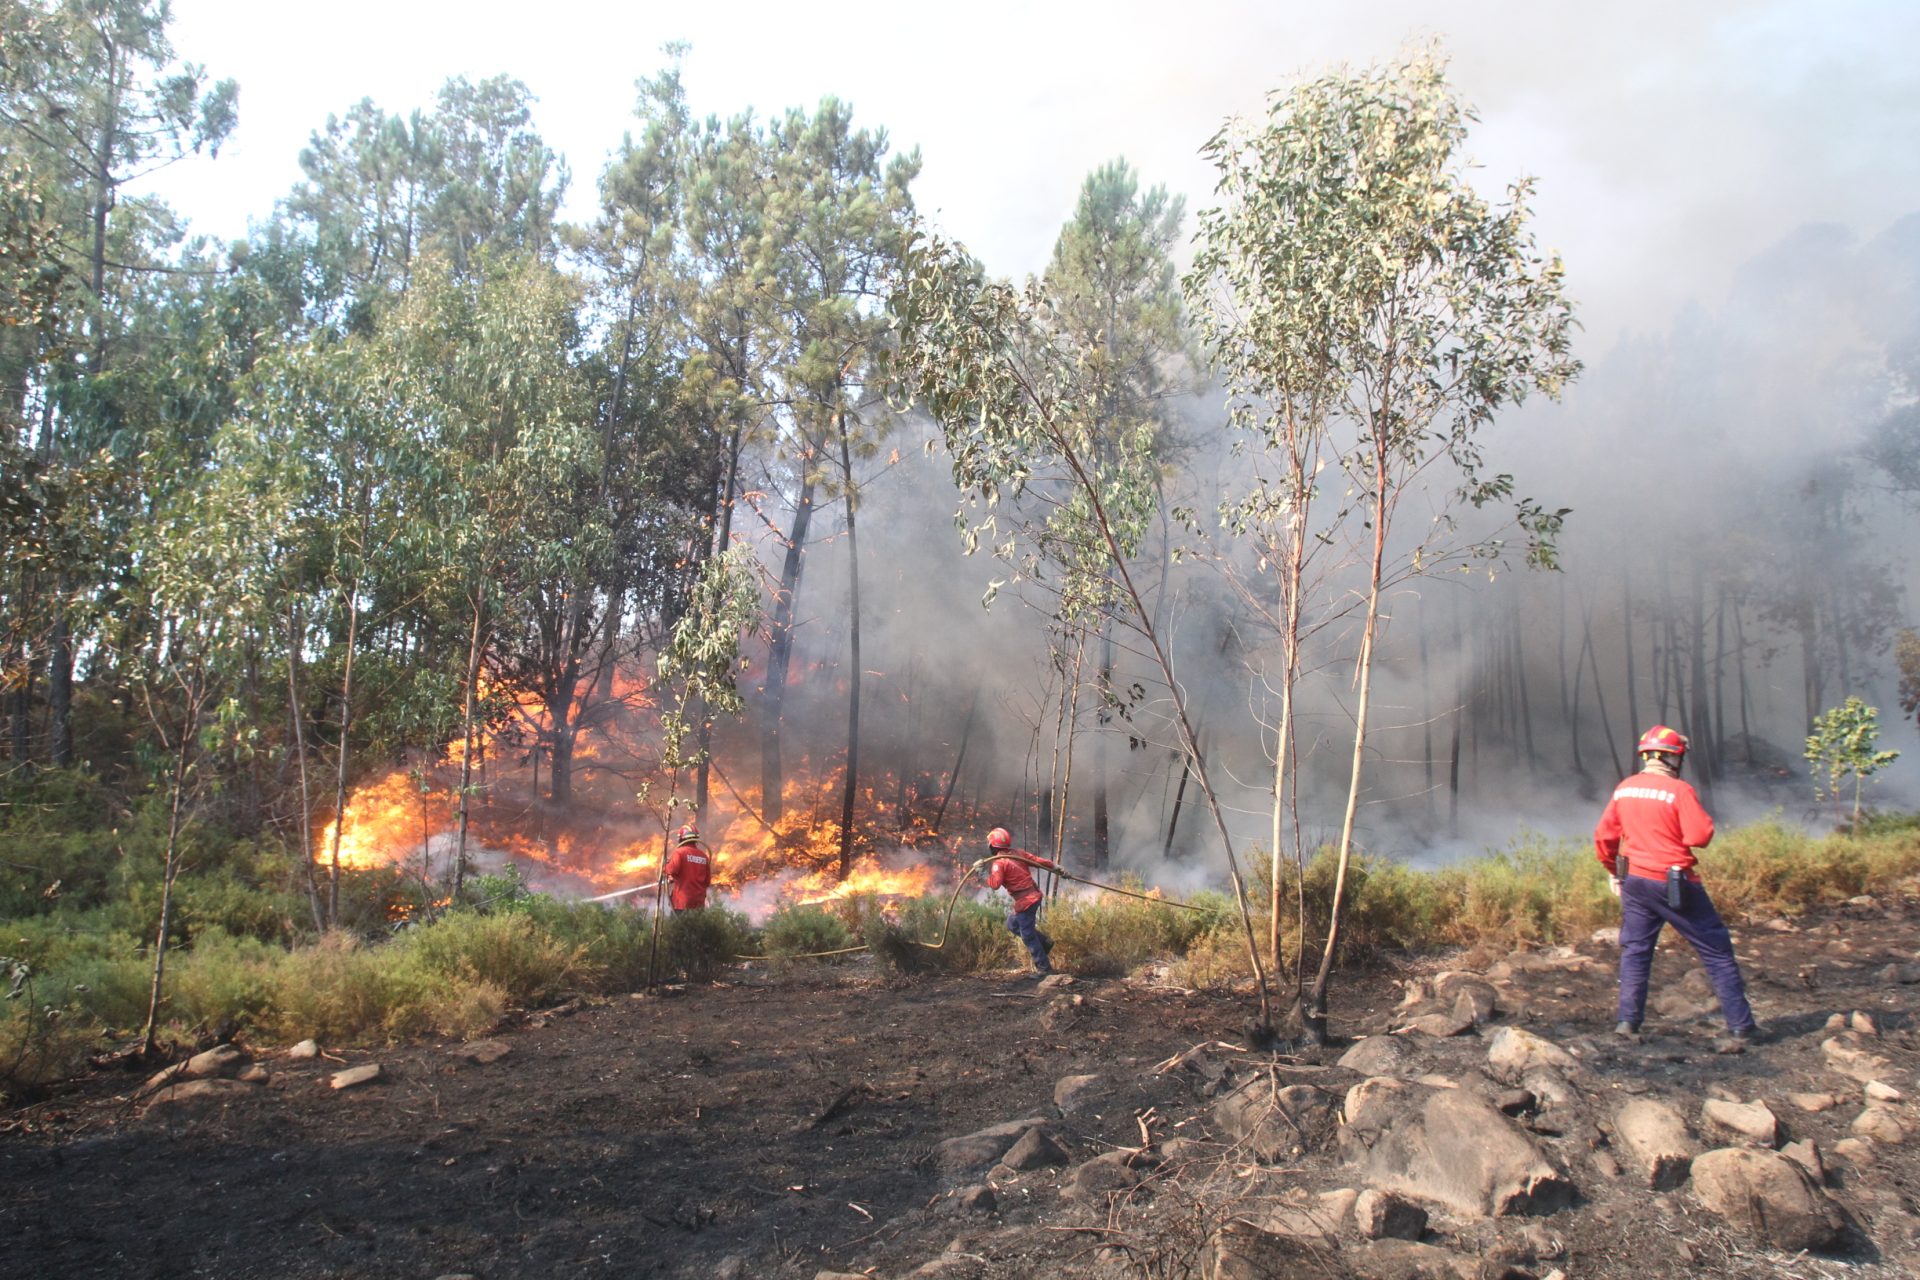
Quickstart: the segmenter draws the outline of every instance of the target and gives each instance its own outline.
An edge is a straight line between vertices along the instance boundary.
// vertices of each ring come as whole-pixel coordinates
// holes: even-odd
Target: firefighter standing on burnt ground
[[[1011,895],[1013,908],[1007,918],[1007,928],[1026,945],[1038,974],[1043,977],[1054,972],[1049,958],[1053,941],[1036,926],[1037,913],[1044,896],[1036,884],[1031,869],[1032,865],[1058,872],[1058,865],[1041,856],[1013,848],[1010,832],[997,826],[988,834],[988,847],[995,855],[986,883],[989,890],[1004,889]]]
[[[704,909],[712,872],[710,852],[705,848],[696,826],[690,823],[677,830],[675,845],[666,863],[665,877],[673,885],[669,903],[675,913]]]
[[[1622,906],[1617,1036],[1637,1041],[1647,998],[1652,955],[1663,926],[1669,922],[1694,949],[1708,973],[1726,1022],[1727,1034],[1716,1046],[1723,1052],[1739,1052],[1760,1037],[1728,931],[1698,875],[1695,850],[1709,845],[1715,827],[1691,785],[1679,778],[1690,740],[1672,729],[1659,724],[1642,736],[1636,749],[1643,769],[1617,786],[1594,832],[1597,855]]]

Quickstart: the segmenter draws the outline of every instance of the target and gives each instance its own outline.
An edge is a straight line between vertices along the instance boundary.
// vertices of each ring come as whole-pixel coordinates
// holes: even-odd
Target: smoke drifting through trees
[[[603,216],[588,228],[555,226],[560,171],[522,86],[454,81],[433,111],[402,119],[363,103],[317,132],[302,183],[227,273],[204,245],[179,249],[164,210],[130,204],[108,212],[110,255],[76,253],[46,229],[98,230],[99,205],[38,146],[9,136],[7,244],[54,267],[7,280],[5,340],[4,622],[11,761],[60,762],[71,742],[65,667],[78,654],[87,760],[124,776],[136,767],[124,696],[167,650],[164,622],[121,587],[141,570],[98,530],[125,528],[215,464],[247,463],[286,502],[259,614],[210,662],[258,739],[213,752],[222,817],[298,841],[368,772],[506,721],[514,693],[540,695],[529,756],[552,806],[566,805],[579,726],[647,701],[613,674],[649,668],[703,560],[737,540],[757,550],[775,626],[747,643],[745,731],[705,737],[736,784],[761,773],[771,814],[785,775],[837,769],[857,733],[862,763],[823,819],[868,821],[870,791],[919,816],[990,814],[1038,849],[1062,818],[1069,861],[1111,860],[1174,881],[1218,872],[1159,671],[1124,635],[1094,634],[1083,662],[1061,657],[1051,598],[1012,584],[982,610],[995,565],[961,555],[954,483],[926,425],[876,402],[864,364],[891,235],[911,208],[912,168],[838,102],[770,120],[691,120],[670,71],[647,83],[632,139],[601,177]],[[1645,724],[1663,718],[1694,735],[1698,779],[1722,814],[1812,804],[1796,749],[1813,714],[1855,692],[1891,707],[1893,630],[1906,621],[1913,527],[1920,216],[1859,242],[1835,227],[1805,228],[1748,267],[1725,302],[1599,353],[1563,406],[1530,408],[1497,428],[1485,460],[1549,506],[1571,507],[1557,576],[1502,565],[1404,586],[1385,597],[1358,840],[1362,851],[1426,859],[1507,839],[1518,820],[1561,831],[1584,828]],[[1278,657],[1267,630],[1211,560],[1259,553],[1222,537],[1210,514],[1244,476],[1211,389],[1157,402],[1157,501],[1196,518],[1155,522],[1139,552],[1148,593],[1237,844],[1269,842]],[[1351,737],[1357,562],[1339,541],[1323,550],[1296,710],[1302,825],[1311,844],[1336,835]],[[1414,494],[1387,554],[1407,554],[1428,515]],[[860,606],[854,607],[847,499],[858,492]],[[1072,790],[1053,763],[1064,732],[1082,744]],[[13,122],[42,110],[17,78],[5,86]],[[46,51],[10,44],[15,72]],[[832,172],[843,204],[807,186]],[[160,260],[205,275],[134,272]]]

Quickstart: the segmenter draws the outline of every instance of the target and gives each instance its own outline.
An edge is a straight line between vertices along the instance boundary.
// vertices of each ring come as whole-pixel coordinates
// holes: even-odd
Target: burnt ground
[[[1147,980],[1086,980],[1052,993],[1013,973],[889,982],[859,964],[803,975],[740,970],[723,983],[650,998],[591,999],[527,1017],[500,1034],[509,1054],[483,1066],[433,1042],[337,1055],[349,1064],[380,1062],[383,1080],[343,1092],[327,1087],[340,1060],[297,1061],[255,1045],[272,1078],[226,1099],[145,1110],[134,1077],[101,1072],[0,1123],[0,1276],[37,1277],[812,1276],[821,1269],[899,1276],[944,1255],[940,1276],[1200,1276],[1206,1237],[1287,1192],[1356,1185],[1333,1149],[1270,1168],[1211,1140],[1210,1094],[1258,1066],[1338,1092],[1361,1078],[1336,1066],[1242,1052],[1246,998],[1178,990]],[[1920,1095],[1916,986],[1883,984],[1880,969],[1914,960],[1916,914],[1907,906],[1855,904],[1782,931],[1753,926],[1736,932],[1757,1010],[1780,1036],[1738,1058],[1713,1054],[1711,1021],[1683,1000],[1691,955],[1662,948],[1654,989],[1674,996],[1643,1046],[1611,1043],[1612,953],[1602,942],[1567,952],[1443,957],[1376,968],[1338,989],[1339,1030],[1352,1036],[1385,1030],[1400,999],[1398,981],[1440,968],[1474,968],[1498,980],[1504,1021],[1555,1039],[1582,1059],[1578,1083],[1598,1124],[1542,1139],[1580,1189],[1576,1206],[1540,1219],[1458,1222],[1436,1216],[1428,1239],[1472,1258],[1508,1258],[1537,1274],[1641,1278],[1695,1274],[1897,1277],[1920,1258],[1920,1135],[1852,1162],[1829,1155],[1831,1188],[1853,1223],[1840,1252],[1798,1258],[1766,1249],[1680,1192],[1655,1193],[1606,1155],[1606,1116],[1627,1093],[1672,1098],[1697,1125],[1699,1100],[1710,1092],[1769,1101],[1790,1138],[1814,1138],[1828,1153],[1861,1110],[1860,1085],[1833,1074],[1820,1048],[1831,1013],[1869,1011],[1896,1089]],[[1075,1161],[1141,1143],[1140,1112],[1156,1142],[1182,1136],[1181,1154],[1128,1194],[1065,1199],[1060,1168],[999,1177],[994,1213],[957,1214],[934,1144],[1000,1122],[1045,1113]],[[1486,1059],[1483,1039],[1419,1040],[1429,1070],[1466,1081]],[[1094,1106],[1063,1119],[1050,1107],[1056,1079],[1081,1072],[1103,1077]],[[1785,1100],[1792,1091],[1834,1093],[1840,1105],[1812,1115]],[[1217,1040],[1190,1069],[1157,1070],[1172,1055]],[[1302,1274],[1346,1274],[1330,1258]]]

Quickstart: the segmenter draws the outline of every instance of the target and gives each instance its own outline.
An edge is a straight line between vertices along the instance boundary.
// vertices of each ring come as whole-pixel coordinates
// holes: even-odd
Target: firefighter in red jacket
[[[1717,995],[1729,1035],[1721,1048],[1735,1053],[1758,1034],[1729,933],[1698,874],[1695,850],[1709,845],[1715,826],[1691,786],[1678,777],[1690,741],[1670,727],[1656,726],[1641,737],[1637,747],[1643,770],[1617,786],[1594,832],[1597,857],[1612,880],[1612,891],[1620,899],[1622,914],[1617,1036],[1637,1038],[1647,997],[1651,958],[1663,925],[1670,922],[1700,957]]]
[[[675,845],[666,864],[666,877],[673,885],[669,903],[676,913],[704,908],[711,879],[711,855],[704,847],[696,827],[688,823],[675,834]]]
[[[1054,972],[1049,959],[1053,941],[1037,927],[1037,913],[1044,896],[1036,884],[1031,871],[1031,865],[1058,872],[1058,865],[1041,856],[1013,848],[1010,833],[1004,828],[996,827],[988,835],[989,848],[996,856],[989,870],[987,886],[990,890],[1003,888],[1011,895],[1013,908],[1007,919],[1007,928],[1026,945],[1038,973],[1044,977]]]

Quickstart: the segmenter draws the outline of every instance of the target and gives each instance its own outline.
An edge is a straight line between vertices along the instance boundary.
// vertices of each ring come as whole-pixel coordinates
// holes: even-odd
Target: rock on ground
[[[1540,1145],[1487,1100],[1465,1089],[1407,1091],[1362,1110],[1366,1127],[1350,1123],[1352,1143],[1366,1150],[1361,1162],[1367,1181],[1375,1187],[1436,1203],[1464,1217],[1481,1217],[1553,1211],[1572,1201],[1574,1186],[1546,1156]]]
[[[1032,1118],[991,1126],[974,1133],[941,1141],[935,1148],[936,1161],[943,1172],[950,1177],[963,1177],[982,1173],[998,1163],[1020,1138],[1041,1122]]]
[[[1536,1067],[1548,1067],[1569,1074],[1577,1069],[1577,1062],[1565,1049],[1539,1036],[1515,1027],[1502,1027],[1490,1040],[1488,1050],[1488,1065],[1495,1076],[1509,1082],[1516,1082],[1529,1070]]]
[[[1651,1099],[1637,1099],[1624,1105],[1615,1117],[1615,1134],[1634,1165],[1645,1174],[1647,1185],[1654,1190],[1669,1190],[1687,1181],[1692,1160],[1702,1149],[1689,1133],[1685,1120],[1675,1108],[1663,1102]]]
[[[1033,1127],[1019,1138],[1000,1160],[1001,1165],[1016,1172],[1025,1172],[1047,1167],[1064,1166],[1070,1162],[1070,1153],[1043,1127]]]
[[[1393,1238],[1418,1241],[1429,1223],[1426,1210],[1397,1195],[1369,1188],[1358,1195],[1353,1205],[1353,1217],[1356,1230],[1369,1239]]]
[[[1063,1183],[1061,1194],[1068,1199],[1096,1199],[1110,1193],[1128,1191],[1145,1179],[1153,1163],[1138,1153],[1123,1150],[1110,1152],[1087,1161],[1073,1169]]]
[[[1771,1110],[1763,1102],[1739,1103],[1711,1097],[1702,1106],[1702,1120],[1709,1129],[1734,1140],[1769,1149],[1776,1145],[1778,1137],[1778,1122]]]
[[[230,1076],[236,1074],[246,1064],[246,1056],[238,1047],[222,1043],[192,1057],[186,1064],[182,1074],[190,1078],[201,1079]]]
[[[1216,1102],[1211,1117],[1225,1140],[1241,1144],[1253,1159],[1266,1163],[1275,1163],[1327,1146],[1337,1128],[1336,1101],[1334,1095],[1308,1085],[1292,1085],[1276,1088],[1272,1079],[1264,1075],[1255,1078]]]
[[[1319,1280],[1344,1280],[1354,1274],[1340,1264],[1339,1256],[1322,1242],[1268,1231],[1239,1220],[1229,1220],[1208,1240],[1200,1270],[1201,1280],[1267,1280],[1279,1276],[1312,1276]]]
[[[1747,1148],[1726,1148],[1705,1153],[1692,1161],[1693,1194],[1710,1210],[1775,1247],[1788,1250],[1822,1249],[1836,1242],[1842,1222],[1836,1208],[1799,1165],[1778,1153]]]
[[[253,1092],[256,1086],[232,1079],[216,1078],[184,1081],[170,1085],[157,1094],[147,1106],[147,1114],[171,1108],[191,1108],[199,1105],[220,1103]]]
[[[321,1052],[316,1041],[312,1039],[306,1039],[289,1048],[286,1055],[289,1059],[298,1060],[305,1060],[317,1058]]]
[[[1409,1074],[1418,1069],[1417,1064],[1418,1054],[1404,1038],[1390,1035],[1373,1035],[1360,1040],[1347,1050],[1337,1062],[1340,1067],[1368,1076],[1399,1076]]]
[[[1054,1104],[1063,1114],[1071,1114],[1084,1109],[1095,1100],[1103,1083],[1103,1078],[1097,1074],[1067,1075],[1056,1082],[1052,1095]]]

